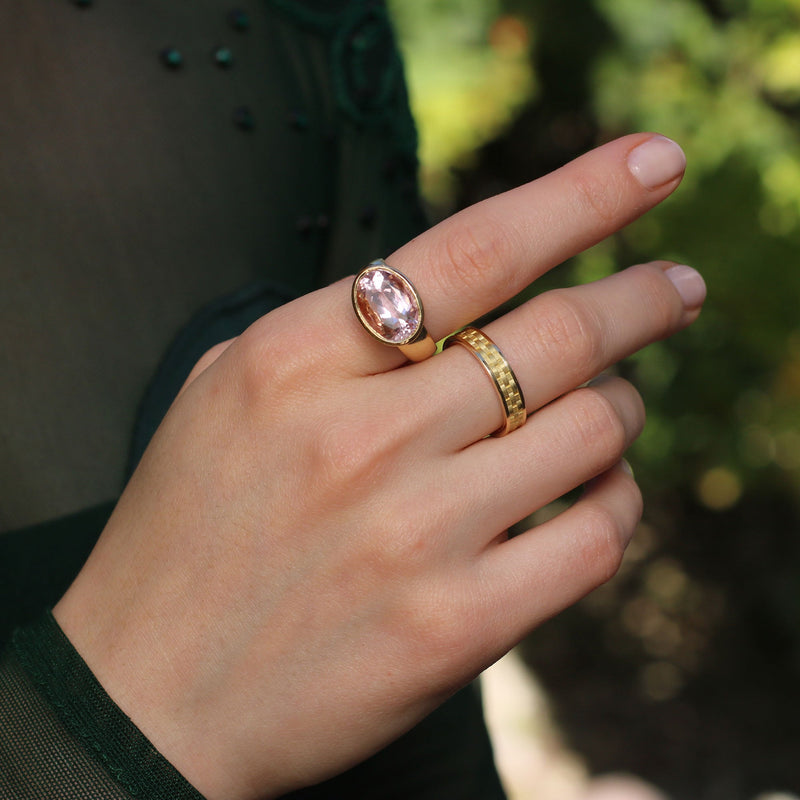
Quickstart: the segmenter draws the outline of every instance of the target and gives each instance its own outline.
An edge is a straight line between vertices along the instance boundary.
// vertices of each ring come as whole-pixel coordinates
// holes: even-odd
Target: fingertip
[[[654,134],[632,149],[627,156],[627,165],[630,172],[643,188],[651,191],[665,186],[682,178],[686,167],[686,157],[682,148],[671,139],[659,134]]]
[[[487,552],[487,568],[491,570],[491,577],[483,577],[495,590],[504,610],[501,627],[514,636],[558,612],[608,580],[616,573],[641,518],[643,500],[638,487],[621,461],[585,485],[583,495],[559,514],[516,536]]]
[[[682,300],[685,308],[690,311],[698,309],[703,305],[707,295],[707,287],[702,275],[692,267],[682,264],[674,264],[664,269],[664,274],[672,283]]]
[[[623,549],[627,547],[642,516],[644,503],[640,489],[635,479],[634,472],[629,462],[623,458],[613,467],[586,484],[583,496],[584,500],[595,502],[614,510],[614,516],[617,521],[617,532]]]

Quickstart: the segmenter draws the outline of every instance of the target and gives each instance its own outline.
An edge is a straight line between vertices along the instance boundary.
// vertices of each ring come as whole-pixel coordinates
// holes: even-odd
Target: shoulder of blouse
[[[385,0],[267,0],[267,4],[298,25],[329,40],[330,65],[336,103],[344,115],[359,126],[380,127],[391,133],[398,151],[415,160],[418,143],[416,129],[409,108],[402,60]]]

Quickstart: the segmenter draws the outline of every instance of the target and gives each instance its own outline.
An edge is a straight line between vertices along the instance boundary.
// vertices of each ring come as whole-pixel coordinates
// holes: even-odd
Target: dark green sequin
[[[227,14],[228,23],[232,29],[242,33],[250,29],[250,19],[248,14],[242,9],[233,9]]]
[[[177,48],[171,47],[166,47],[159,53],[162,64],[169,69],[177,69],[183,66],[184,61],[182,53]]]
[[[214,63],[219,67],[223,69],[227,69],[233,66],[234,62],[234,58],[232,50],[229,47],[221,46],[215,49],[212,55]]]

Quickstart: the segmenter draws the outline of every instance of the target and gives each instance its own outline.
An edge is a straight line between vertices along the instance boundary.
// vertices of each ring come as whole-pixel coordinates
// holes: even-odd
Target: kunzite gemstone
[[[377,266],[364,271],[357,281],[354,297],[359,311],[367,325],[380,339],[392,344],[405,344],[417,334],[420,328],[422,315],[420,306],[412,287],[403,277],[392,271]]]

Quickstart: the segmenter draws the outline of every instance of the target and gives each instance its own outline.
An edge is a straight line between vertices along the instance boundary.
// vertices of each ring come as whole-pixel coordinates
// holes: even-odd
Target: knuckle
[[[226,350],[230,343],[228,340],[217,344],[208,349],[200,358],[194,368],[194,371],[200,372],[216,361],[219,356]]]
[[[281,357],[282,348],[276,339],[266,338],[256,341],[252,338],[243,339],[239,352],[240,364],[239,378],[246,407],[259,407],[276,394],[290,391],[293,381],[291,364]]]
[[[443,251],[435,263],[441,265],[439,273],[442,283],[447,284],[446,288],[451,290],[454,280],[461,289],[480,291],[485,289],[486,275],[491,271],[496,272],[499,265],[511,263],[514,247],[510,232],[506,224],[487,215],[472,215],[465,219],[454,218],[450,229],[443,238],[441,246]]]
[[[546,362],[557,363],[582,373],[598,364],[603,349],[604,333],[595,315],[591,313],[587,306],[574,301],[567,290],[553,290],[540,298],[535,307],[536,322],[531,343],[537,358],[543,358]]]
[[[610,580],[618,571],[625,551],[624,543],[627,538],[623,523],[606,507],[596,502],[585,506],[579,532],[580,540],[580,558],[583,570],[592,585],[598,586]]]
[[[390,422],[380,410],[386,404],[377,402],[367,404],[357,398],[350,404],[344,403],[351,411],[347,414],[331,413],[329,408],[325,414],[325,422],[309,432],[305,446],[309,463],[309,472],[320,491],[327,488],[331,493],[331,502],[335,504],[350,502],[355,494],[368,495],[391,483],[393,471],[405,464],[405,458],[416,433],[412,417],[398,413]],[[382,503],[380,517],[386,539],[399,549],[409,536],[407,557],[415,551],[415,527],[402,525],[410,517],[407,507],[398,500],[396,505],[391,496]]]
[[[268,316],[257,321],[238,338],[239,375],[245,402],[249,405],[260,407],[267,403],[272,411],[276,410],[275,399],[281,397],[280,407],[300,410],[309,404],[308,376],[313,374],[318,385],[324,373],[315,364],[317,351],[309,334],[300,327],[277,323]]]
[[[578,444],[585,452],[598,453],[605,464],[617,459],[624,451],[628,443],[628,437],[625,425],[617,408],[611,400],[601,392],[590,387],[586,387],[573,392],[572,422],[579,440]]]
[[[429,590],[417,596],[415,600],[409,604],[406,610],[406,631],[413,650],[426,660],[429,666],[435,670],[437,663],[448,675],[454,663],[463,658],[465,621],[459,605],[452,595],[444,591]]]
[[[625,191],[624,183],[620,178],[606,175],[602,177],[590,170],[584,170],[576,178],[574,182],[576,202],[579,213],[588,214],[604,225],[612,222],[619,217],[624,207]]]
[[[383,535],[375,556],[376,562],[381,565],[384,576],[391,577],[403,576],[410,586],[415,586],[418,577],[426,572],[432,563],[436,561],[444,539],[439,532],[447,530],[444,514],[439,510],[432,510],[422,507],[410,508],[407,499],[398,497],[397,493],[392,493],[391,497],[383,499],[380,516]]]
[[[327,487],[340,497],[352,497],[354,493],[373,488],[387,470],[390,462],[388,456],[395,443],[386,434],[373,436],[368,423],[355,425],[350,420],[333,418],[310,439],[310,470],[319,489]]]

